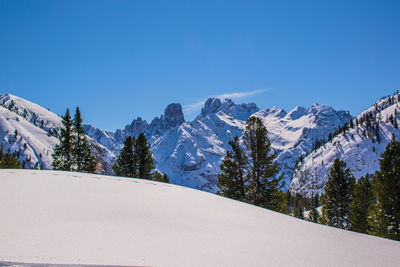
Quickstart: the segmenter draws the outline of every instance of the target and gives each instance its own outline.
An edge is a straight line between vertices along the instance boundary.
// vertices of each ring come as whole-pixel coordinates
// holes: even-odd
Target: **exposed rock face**
[[[169,127],[172,128],[176,126],[180,125],[185,121],[184,119],[184,115],[182,111],[182,107],[181,104],[177,103],[173,103],[169,105],[168,105],[166,109],[165,108],[164,116],[161,118],[164,119]]]
[[[168,105],[164,112],[164,114],[159,117],[154,118],[149,127],[145,132],[147,135],[153,137],[162,135],[165,132],[170,129],[180,125],[185,122],[181,104],[177,103],[173,103]]]

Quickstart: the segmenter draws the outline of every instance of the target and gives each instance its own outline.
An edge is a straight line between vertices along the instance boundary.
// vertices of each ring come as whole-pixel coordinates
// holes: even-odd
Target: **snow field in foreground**
[[[183,187],[144,180],[55,171],[9,170],[0,170],[0,261],[15,261],[22,262],[159,266],[398,266],[400,259],[400,242],[392,241],[311,223],[288,216],[211,194]]]

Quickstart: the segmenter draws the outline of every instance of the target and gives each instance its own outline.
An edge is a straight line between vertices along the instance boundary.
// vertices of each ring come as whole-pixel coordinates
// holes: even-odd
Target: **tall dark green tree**
[[[351,230],[362,233],[366,233],[369,229],[367,220],[368,214],[368,210],[373,203],[375,199],[372,189],[372,185],[370,182],[369,177],[367,174],[365,177],[361,177],[357,182],[354,187],[352,198],[350,205],[350,216]]]
[[[152,157],[152,153],[150,150],[150,146],[144,134],[140,133],[134,144],[135,158],[137,169],[137,174],[139,178],[150,179],[152,179],[153,173],[153,171],[155,167]]]
[[[220,167],[221,172],[218,176],[218,194],[230,198],[242,201],[246,201],[245,182],[246,177],[247,159],[244,150],[241,148],[240,143],[238,136],[236,136],[233,141],[228,141],[233,151],[227,151],[226,157],[223,159],[223,163]]]
[[[129,136],[125,139],[123,147],[121,150],[116,162],[113,167],[114,173],[117,176],[133,177],[137,177],[137,166],[134,153],[134,145],[135,141],[134,137]]]
[[[308,214],[307,218],[306,219],[306,220],[311,222],[318,223],[319,221],[320,214],[319,213],[316,207],[313,207]]]
[[[83,166],[81,170],[81,172],[90,173],[95,173],[97,169],[97,162],[96,158],[93,153],[90,145],[89,141],[85,135],[82,146],[84,147],[83,152],[84,150],[83,157]]]
[[[0,169],[21,169],[21,164],[17,157],[16,157],[10,153],[3,154],[0,150]]]
[[[243,135],[243,141],[248,152],[248,159],[249,165],[247,175],[247,186],[249,198],[252,204],[278,211],[284,208],[282,205],[285,201],[284,193],[279,190],[283,187],[282,180],[284,175],[277,176],[280,170],[278,164],[275,160],[277,155],[272,151],[271,144],[268,137],[266,128],[263,124],[260,118],[250,117],[246,123],[246,128]]]
[[[164,173],[163,175],[161,172],[157,171],[156,170],[153,176],[153,179],[151,180],[159,182],[170,183],[168,175]]]
[[[380,169],[377,173],[375,183],[373,183],[376,201],[370,211],[368,221],[371,228],[370,233],[374,235],[396,240],[400,240],[400,142],[396,141],[393,141],[388,144],[384,152],[381,156],[380,163]]]
[[[52,153],[53,161],[52,165],[55,170],[64,170],[69,171],[73,170],[73,130],[71,118],[70,113],[68,108],[65,114],[62,118],[63,127],[61,128],[60,137],[59,136],[60,143],[55,146],[53,154]]]
[[[344,161],[337,159],[335,160],[329,174],[327,183],[324,189],[325,193],[322,198],[323,198],[322,215],[320,221],[322,223],[326,223],[327,225],[343,229],[350,229],[350,203],[352,199],[352,194],[355,182],[355,179]]]
[[[94,156],[88,140],[85,134],[84,135],[84,130],[82,126],[82,120],[81,113],[79,107],[77,107],[76,110],[73,122],[74,130],[75,134],[73,140],[73,161],[75,170],[79,172],[83,172],[94,173],[96,169],[96,163],[97,165],[96,159]]]

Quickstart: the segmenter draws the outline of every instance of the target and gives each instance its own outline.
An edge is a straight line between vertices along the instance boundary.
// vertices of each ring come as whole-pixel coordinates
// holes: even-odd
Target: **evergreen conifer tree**
[[[2,154],[1,152],[0,169],[21,169],[21,164],[19,160],[14,156],[10,153]]]
[[[376,198],[376,201],[370,210],[368,221],[371,228],[369,232],[375,235],[396,240],[400,240],[400,142],[397,141],[393,141],[388,144],[384,152],[381,156],[380,163],[380,170],[376,174],[376,179],[373,185]]]
[[[355,180],[351,173],[345,162],[338,159],[335,160],[328,176],[328,181],[325,187],[325,192],[323,199],[324,204],[322,208],[322,214],[320,222],[323,222],[330,226],[345,229],[350,229],[350,204]]]
[[[96,158],[93,153],[90,145],[88,140],[86,136],[84,136],[82,145],[83,147],[83,168],[82,166],[81,172],[90,173],[95,173],[97,168],[97,162]]]
[[[73,170],[73,130],[71,118],[70,113],[68,108],[65,114],[62,118],[62,122],[63,126],[61,129],[60,138],[59,136],[60,143],[55,146],[53,154],[52,153],[53,161],[52,165],[55,170],[64,170],[69,171]]]
[[[352,200],[350,204],[350,214],[351,230],[362,233],[367,233],[368,227],[367,219],[368,215],[368,210],[373,203],[375,199],[372,189],[372,184],[370,183],[368,175],[360,178],[357,182],[354,187],[353,193]]]
[[[97,165],[96,159],[94,156],[88,140],[85,134],[84,135],[84,130],[82,125],[82,121],[81,114],[79,107],[77,107],[76,110],[73,122],[74,130],[75,134],[73,140],[73,159],[75,170],[79,172],[83,172],[94,173],[96,169],[96,163]]]
[[[223,159],[223,163],[220,167],[221,172],[218,176],[218,194],[230,198],[243,201],[246,201],[245,184],[245,179],[247,163],[247,159],[244,150],[240,146],[240,142],[238,136],[236,136],[233,141],[228,141],[233,151],[227,151],[226,157]]]
[[[316,207],[313,207],[310,211],[307,217],[307,221],[313,222],[318,224],[320,215]]]
[[[155,181],[167,183],[170,183],[168,175],[164,173],[163,175],[161,172],[157,171],[156,170],[153,176],[153,179],[151,180]]]
[[[294,207],[293,210],[293,216],[300,219],[304,219],[304,210],[302,206],[298,205]]]
[[[248,182],[246,187],[248,192],[249,198],[252,204],[278,211],[288,208],[283,206],[285,202],[285,194],[279,190],[283,187],[282,178],[283,180],[283,173],[280,177],[276,177],[280,170],[278,163],[275,161],[276,155],[272,150],[270,141],[267,135],[267,130],[260,118],[250,117],[246,123],[246,128],[243,135],[243,140],[248,152],[249,160],[248,159],[249,165],[247,173],[247,178]]]
[[[121,150],[116,162],[113,167],[114,173],[117,176],[133,177],[137,177],[137,168],[134,153],[134,147],[135,139],[130,136],[129,136],[125,139],[123,148]]]
[[[149,145],[145,136],[143,133],[140,133],[134,144],[135,158],[137,169],[137,173],[139,178],[150,179],[152,179],[153,174],[152,172],[155,167],[152,157],[152,153],[150,150],[150,145]]]

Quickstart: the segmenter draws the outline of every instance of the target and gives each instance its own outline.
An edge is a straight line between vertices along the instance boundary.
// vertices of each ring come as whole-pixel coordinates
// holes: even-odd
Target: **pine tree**
[[[166,173],[162,174],[161,172],[157,171],[156,170],[153,176],[153,179],[151,180],[155,181],[167,183],[170,183],[169,178]]]
[[[303,219],[304,221],[304,210],[302,206],[301,205],[297,205],[299,206],[294,207],[293,212],[293,217],[300,218],[298,219]]]
[[[370,183],[368,175],[365,177],[361,177],[357,182],[354,187],[353,193],[352,200],[350,204],[350,214],[351,230],[362,233],[367,233],[368,227],[367,219],[368,215],[368,210],[373,203],[375,199],[372,189],[372,184]]]
[[[61,129],[60,138],[59,136],[60,143],[56,145],[53,154],[52,153],[53,161],[52,165],[55,170],[64,170],[69,171],[73,170],[73,131],[71,118],[70,113],[68,108],[65,114],[62,118],[62,122],[63,126]]]
[[[139,178],[150,179],[152,178],[153,174],[152,172],[155,167],[152,157],[152,153],[150,150],[150,145],[149,145],[145,136],[143,133],[140,133],[134,144],[135,158],[137,169],[137,173]]]
[[[335,158],[335,160],[328,176],[328,181],[325,187],[325,194],[323,197],[322,215],[320,221],[325,223],[330,226],[345,229],[350,229],[350,204],[355,180],[351,173],[345,162]]]
[[[133,177],[137,177],[137,168],[134,153],[134,147],[135,139],[130,136],[129,136],[125,139],[123,148],[121,150],[116,162],[113,167],[114,173],[117,176]]]
[[[93,153],[90,145],[88,140],[86,136],[85,136],[83,140],[82,147],[83,145],[83,166],[81,170],[81,172],[90,173],[95,173],[97,169],[97,161]]]
[[[368,221],[369,224],[372,229],[369,232],[375,235],[396,240],[400,240],[400,142],[397,141],[393,141],[388,144],[384,152],[381,156],[380,163],[380,170],[376,174],[376,179],[373,185],[376,198],[376,201],[370,210]]]
[[[245,170],[247,166],[247,159],[244,150],[241,148],[240,143],[238,136],[236,136],[233,141],[228,141],[233,151],[227,151],[226,157],[223,159],[223,163],[220,167],[221,172],[218,176],[218,194],[230,198],[243,201],[246,201],[245,186]]]
[[[82,125],[82,121],[81,114],[79,108],[77,106],[73,122],[75,137],[74,135],[73,150],[73,155],[74,163],[78,172],[82,171],[84,164],[84,153],[83,142],[84,136],[85,138],[84,131]]]
[[[307,217],[307,221],[314,222],[314,223],[318,223],[319,221],[320,214],[319,213],[316,207],[315,207],[311,209]]]
[[[2,154],[1,152],[0,169],[21,169],[21,164],[19,160],[14,156],[10,153]]]
[[[250,117],[246,123],[246,128],[243,135],[243,140],[248,152],[249,160],[248,159],[249,165],[247,173],[248,184],[247,185],[250,200],[252,204],[278,211],[284,209],[285,198],[284,193],[279,190],[283,187],[282,178],[283,180],[283,173],[280,177],[276,177],[280,170],[278,163],[275,161],[276,153],[272,152],[271,144],[267,135],[267,130],[260,118]]]
[[[77,107],[76,110],[73,122],[74,130],[75,134],[73,140],[73,160],[76,171],[81,172],[85,172],[94,173],[96,169],[96,165],[97,163],[92,151],[88,140],[85,134],[84,135],[84,130],[82,126],[82,122],[81,113],[79,107]]]

